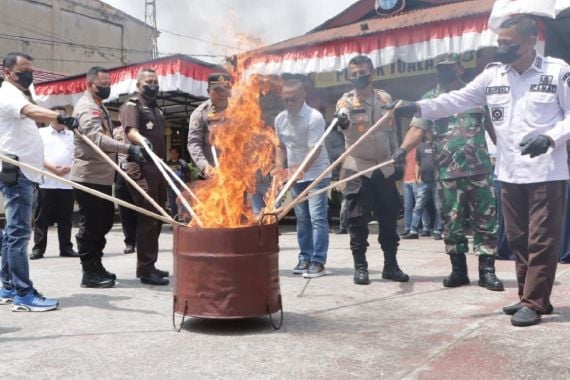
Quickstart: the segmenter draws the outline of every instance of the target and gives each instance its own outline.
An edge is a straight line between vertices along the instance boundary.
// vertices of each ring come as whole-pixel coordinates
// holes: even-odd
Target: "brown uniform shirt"
[[[189,127],[187,148],[193,160],[202,172],[208,164],[214,168],[215,164],[211,148],[210,133],[216,128],[225,123],[224,111],[220,111],[212,104],[211,100],[207,100],[194,110],[190,118]]]

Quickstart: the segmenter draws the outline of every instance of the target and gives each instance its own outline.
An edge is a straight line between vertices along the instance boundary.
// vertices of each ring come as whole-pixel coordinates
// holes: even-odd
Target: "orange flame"
[[[260,76],[252,76],[242,81],[241,70],[236,70],[233,74],[234,83],[228,107],[224,113],[225,123],[211,132],[211,141],[218,154],[219,162],[214,176],[206,181],[202,181],[196,187],[196,196],[202,202],[193,204],[193,209],[199,217],[205,228],[233,228],[250,225],[256,222],[256,218],[247,202],[247,193],[254,193],[256,186],[256,174],[258,170],[266,176],[273,167],[274,149],[278,142],[276,135],[273,129],[264,123],[259,101],[260,95],[268,90],[269,83]]]

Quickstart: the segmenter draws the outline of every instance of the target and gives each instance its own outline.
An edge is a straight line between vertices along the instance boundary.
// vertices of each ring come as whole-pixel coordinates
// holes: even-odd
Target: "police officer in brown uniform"
[[[92,288],[106,288],[115,286],[116,275],[107,271],[102,264],[103,250],[106,244],[105,237],[112,227],[115,209],[113,203],[95,196],[83,191],[77,190],[76,197],[79,207],[79,230],[76,236],[78,252],[80,256],[83,272],[81,286]],[[112,139],[113,126],[108,111],[102,102],[109,97],[111,89],[111,81],[109,73],[104,67],[93,67],[87,72],[86,79],[87,89],[74,108],[74,115],[79,121],[79,133],[91,140],[106,154],[112,159],[116,161],[117,153],[127,154],[127,160],[144,163],[145,159],[142,154],[139,146],[125,144]],[[74,161],[71,172],[71,179],[76,182],[95,190],[111,195],[115,172],[105,159],[77,134],[74,138]]]
[[[143,139],[156,155],[162,159],[166,157],[165,134],[165,126],[163,114],[156,102],[159,89],[157,73],[151,68],[143,68],[137,76],[137,93],[129,98],[125,104],[121,107],[120,116],[126,139],[133,144],[140,144]],[[137,262],[136,274],[144,284],[157,285],[168,285],[168,272],[159,270],[155,266],[158,254],[158,241],[163,223],[149,216],[138,214],[136,234]],[[160,205],[164,205],[167,198],[166,181],[157,167],[151,159],[147,159],[147,163],[141,166],[134,162],[127,162],[127,172],[148,195]],[[129,185],[129,190],[136,205],[153,212],[159,212],[138,191]]]
[[[228,98],[231,94],[231,79],[229,75],[225,73],[215,73],[208,76],[208,92],[210,99],[206,101],[194,110],[190,118],[188,137],[188,150],[193,160],[205,176],[210,176],[215,165],[212,150],[212,145],[210,139],[210,132],[224,123],[224,113],[228,105]]]
[[[355,266],[354,283],[365,285],[370,283],[366,255],[369,233],[368,224],[372,213],[379,225],[379,233],[378,240],[384,253],[384,264],[382,278],[400,282],[407,282],[410,278],[399,268],[396,257],[399,240],[396,230],[400,206],[399,194],[395,183],[395,179],[402,179],[403,168],[390,165],[348,182],[346,186],[346,201],[350,239],[350,244]],[[346,147],[351,146],[387,112],[381,107],[391,102],[391,97],[388,93],[372,88],[372,80],[374,69],[372,62],[368,57],[360,55],[349,60],[349,76],[355,89],[344,94],[337,104],[337,114],[340,126],[344,133]],[[352,152],[344,161],[341,176],[347,177],[391,159],[391,154],[398,148],[396,138],[394,123],[390,120],[356,148]]]

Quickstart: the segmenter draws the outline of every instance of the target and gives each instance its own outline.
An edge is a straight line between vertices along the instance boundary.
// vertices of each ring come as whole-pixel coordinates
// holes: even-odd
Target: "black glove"
[[[402,149],[403,148],[398,148],[391,157],[393,161],[394,159],[395,165],[404,165],[406,156],[407,154],[406,150]]]
[[[395,164],[394,167],[395,170],[394,175],[394,180],[397,181],[401,180],[404,176],[405,172],[404,165]]]
[[[414,102],[403,100],[397,100],[385,105],[382,108],[386,110],[394,110],[396,117],[412,117],[419,111],[419,107],[418,107],[416,102]]]
[[[129,161],[139,163],[137,164],[142,165],[146,164],[146,160],[143,154],[143,149],[141,146],[135,145],[130,145],[128,149],[127,156],[127,160]]]
[[[57,118],[57,122],[60,124],[65,125],[68,129],[73,131],[74,130],[78,128],[79,128],[79,122],[77,118],[64,114],[59,114]]]
[[[539,135],[535,137],[527,137],[523,139],[519,145],[521,148],[521,155],[530,155],[531,158],[544,154],[553,144],[552,140],[547,136],[543,135]]]
[[[350,124],[349,113],[348,115],[348,110],[344,109],[339,109],[335,115],[338,121],[338,125],[342,130],[346,130]]]

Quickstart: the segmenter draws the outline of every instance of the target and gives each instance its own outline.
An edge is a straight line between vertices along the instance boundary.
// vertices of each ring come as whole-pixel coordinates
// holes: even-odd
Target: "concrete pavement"
[[[60,310],[44,313],[12,313],[9,306],[0,306],[0,377],[4,379],[50,378],[63,379],[148,379],[152,378],[181,379],[221,378],[228,379],[350,379],[354,378],[399,379],[570,379],[570,363],[567,350],[570,340],[570,266],[560,264],[552,300],[556,310],[552,316],[544,316],[541,325],[515,329],[500,308],[516,300],[516,286],[513,262],[497,261],[497,273],[506,285],[506,292],[491,292],[477,286],[477,257],[470,256],[468,260],[472,285],[455,289],[442,288],[441,281],[450,271],[449,259],[443,253],[443,243],[430,238],[402,241],[399,258],[402,267],[411,277],[411,282],[402,284],[381,280],[381,254],[374,237],[368,254],[373,283],[367,287],[352,284],[352,259],[348,251],[348,235],[332,235],[327,268],[331,275],[311,281],[302,296],[298,296],[307,281],[289,272],[296,262],[297,244],[292,227],[284,227],[280,240],[280,273],[285,315],[282,330],[272,331],[267,318],[233,321],[189,319],[179,334],[172,329],[172,288],[143,286],[134,276],[136,256],[122,254],[123,244],[119,224],[109,233],[104,265],[117,274],[120,283],[113,289],[84,289],[79,287],[81,273],[78,259],[57,258],[57,238],[54,230],[50,230],[48,249],[45,259],[30,262],[32,277],[37,288],[47,296],[60,298]],[[162,239],[158,268],[172,270],[172,235],[166,227]]]

